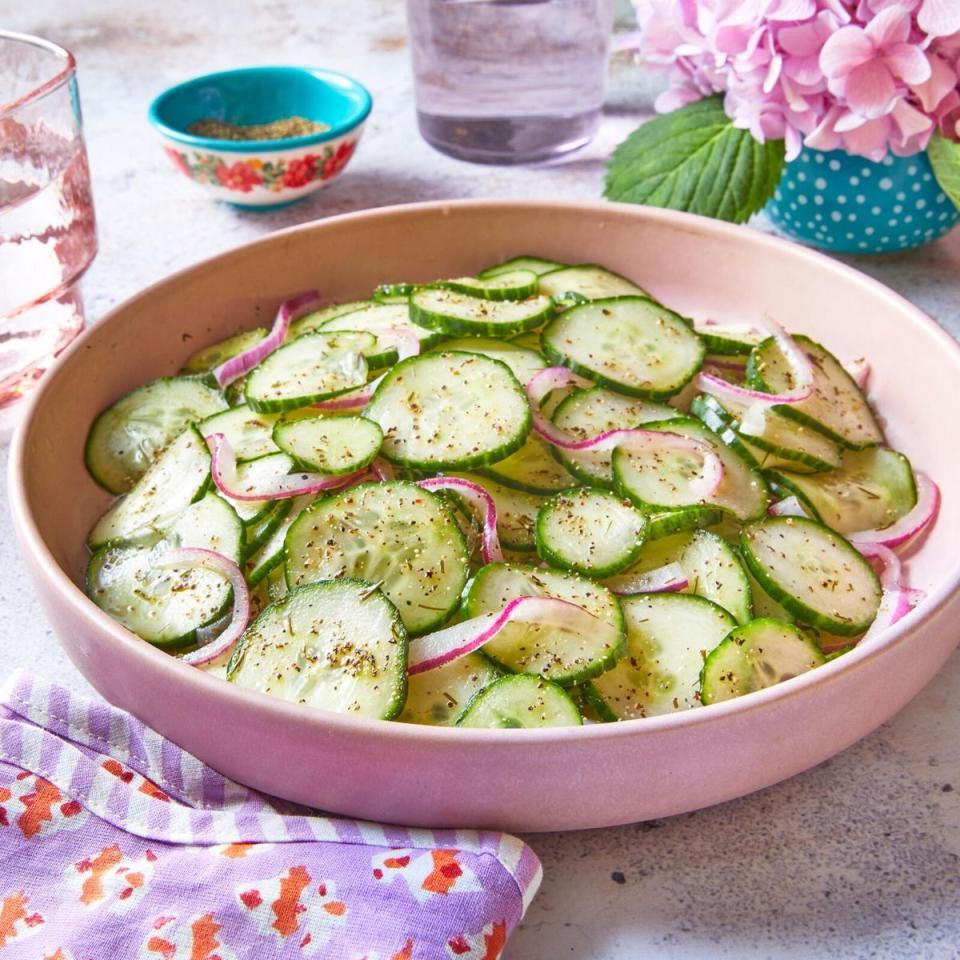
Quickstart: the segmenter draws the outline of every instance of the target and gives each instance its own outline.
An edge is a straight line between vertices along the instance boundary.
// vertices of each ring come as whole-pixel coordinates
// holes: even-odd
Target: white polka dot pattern
[[[837,252],[881,252],[908,249],[925,244],[947,232],[960,220],[960,215],[934,178],[925,153],[903,158],[889,155],[878,163],[836,152],[826,153],[805,148],[796,160],[788,164],[772,199],[765,208],[768,217],[785,234],[806,243]]]

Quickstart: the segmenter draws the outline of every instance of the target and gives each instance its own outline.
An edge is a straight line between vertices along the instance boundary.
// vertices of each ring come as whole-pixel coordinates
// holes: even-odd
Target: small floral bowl
[[[275,209],[298,201],[330,183],[343,170],[353,154],[372,105],[371,93],[356,81],[340,73],[321,69],[290,67],[254,67],[205,75],[173,87],[158,96],[149,107],[149,119],[164,141],[164,148],[177,168],[213,196],[240,207],[261,210]],[[294,116],[324,123],[329,129],[303,136],[269,140],[222,140],[190,134],[187,127],[199,120],[210,119],[239,124],[263,124]]]

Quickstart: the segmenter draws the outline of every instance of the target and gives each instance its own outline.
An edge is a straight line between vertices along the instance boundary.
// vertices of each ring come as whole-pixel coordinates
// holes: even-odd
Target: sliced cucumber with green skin
[[[386,283],[378,285],[374,290],[372,298],[376,303],[393,302],[401,302],[406,303],[410,293],[416,288],[415,284],[407,282],[396,282],[394,283]]]
[[[523,300],[488,300],[450,290],[434,288],[420,288],[410,295],[409,303],[411,320],[421,326],[448,334],[469,334],[506,337],[541,326],[553,313],[553,302],[548,296],[537,295]]]
[[[647,422],[662,420],[675,416],[675,411],[667,405],[618,394],[600,387],[576,391],[565,397],[555,409],[552,416],[552,422],[578,440],[594,437],[610,430],[636,428]],[[613,487],[612,475],[611,451],[577,451],[552,448],[552,452],[573,476],[585,483]]]
[[[742,625],[753,618],[751,589],[747,575],[735,550],[717,534],[701,529],[694,534],[679,556],[679,562],[688,577],[690,592],[715,602],[730,613]]]
[[[575,485],[576,479],[551,455],[550,446],[537,435],[531,433],[521,448],[509,456],[481,469],[481,473],[507,486],[533,494],[550,495]]]
[[[806,336],[798,335],[793,339],[808,354],[813,370],[813,394],[799,403],[779,405],[773,409],[788,418],[807,425],[847,447],[859,449],[883,443],[883,432],[862,392],[840,362],[822,346]],[[782,393],[795,387],[791,369],[773,338],[768,338],[750,352],[746,369],[747,382],[753,388],[772,393]]]
[[[289,325],[288,340],[297,338],[303,334],[320,329],[328,322],[342,315],[355,312],[373,306],[372,302],[368,300],[359,300],[329,305],[295,320]]]
[[[499,264],[486,268],[477,275],[481,278],[488,279],[506,273],[518,270],[529,270],[538,275],[560,268],[564,265],[556,261],[530,256],[518,256]]]
[[[510,338],[508,342],[535,352],[542,355],[540,340],[540,331],[533,330],[522,333]]]
[[[448,475],[462,478],[478,484],[486,490],[494,500],[497,510],[497,530],[501,544],[504,548],[520,551],[531,551],[536,549],[535,526],[537,513],[544,502],[544,497],[511,488],[499,483],[488,477],[466,472],[455,472]],[[455,491],[447,491],[449,495],[456,496]]]
[[[370,333],[376,338],[376,344],[364,353],[370,370],[378,370],[396,363],[398,357],[394,331],[403,330],[419,340],[421,353],[443,339],[443,335],[418,325],[411,320],[407,295],[402,302],[369,304],[359,310],[341,315],[326,322],[321,329],[325,331],[338,331],[355,330]]]
[[[317,499],[311,494],[279,502],[287,507],[280,515],[279,521],[262,541],[257,546],[255,550],[248,550],[244,571],[248,584],[253,587],[266,576],[282,566],[286,558],[285,543],[287,533],[297,518]]]
[[[344,393],[366,383],[368,366],[363,353],[370,350],[376,341],[372,333],[347,331],[331,332],[321,330],[308,333],[288,342],[266,357],[246,378],[245,395],[250,408],[259,412],[279,412],[306,407],[325,399]]]
[[[486,657],[479,653],[471,653],[444,665],[409,677],[406,702],[403,710],[396,719],[401,722],[440,726],[453,726],[473,697],[499,678],[501,674]]]
[[[378,423],[383,431],[382,456],[395,463],[423,470],[466,469],[504,459],[523,445],[531,429],[531,413],[523,388],[505,364],[480,354],[444,352],[413,357],[397,364],[385,376],[365,409],[364,416]]]
[[[253,493],[259,490],[268,489],[278,481],[292,472],[295,466],[293,459],[285,453],[274,453],[252,460],[239,463],[236,470],[237,482],[236,488],[238,492]],[[268,498],[254,501],[234,499],[221,492],[220,496],[232,507],[245,527],[255,525],[273,508],[277,501]]]
[[[694,330],[703,340],[709,353],[724,356],[747,356],[756,345],[764,340],[770,334],[747,326],[733,324],[727,325],[694,322]]]
[[[202,438],[194,428],[188,428],[172,442],[129,492],[114,504],[97,522],[88,537],[88,546],[93,550],[110,542],[127,541],[164,530],[191,504],[202,497],[210,481],[210,455]]]
[[[764,416],[763,431],[759,434],[743,432],[737,414],[726,408],[714,396],[702,395],[695,398],[691,405],[691,412],[729,445],[743,455],[744,449],[752,461],[762,468],[768,468],[780,463],[799,469],[816,471],[833,469],[842,463],[842,450],[835,442],[809,427],[785,417],[773,410],[767,411]]]
[[[186,374],[205,374],[229,359],[254,347],[268,335],[269,331],[263,327],[259,327],[252,330],[245,331],[203,348],[190,356],[181,371]]]
[[[518,269],[499,273],[493,277],[463,277],[439,281],[431,286],[447,289],[473,297],[483,298],[489,300],[524,300],[538,295],[538,275],[530,270]]]
[[[630,280],[604,268],[593,264],[583,264],[556,269],[542,274],[539,279],[541,292],[557,298],[569,293],[574,293],[588,300],[604,299],[614,297],[638,295],[646,296],[646,292]]]
[[[86,467],[95,481],[112,493],[123,493],[130,490],[162,453],[189,425],[227,408],[227,404],[221,392],[192,377],[175,377],[156,380],[126,394],[98,415],[88,435],[85,451]]]
[[[748,568],[767,593],[800,620],[840,636],[854,636],[865,632],[877,615],[882,591],[877,575],[861,554],[840,535],[816,521],[798,517],[770,517],[741,531],[741,550]]]
[[[733,630],[709,655],[703,665],[701,676],[701,699],[704,705],[731,699],[781,682],[809,671],[825,662],[824,656],[815,644],[793,625],[774,619],[757,619]]]
[[[209,494],[200,501],[186,508],[163,533],[158,533],[138,543],[108,544],[93,554],[87,567],[86,588],[88,596],[109,615],[141,638],[158,646],[172,649],[190,645],[195,641],[196,630],[218,619],[233,595],[230,584],[223,576],[187,564],[163,568],[159,563],[171,550],[188,547],[213,550],[236,562],[241,558],[242,526],[232,508],[217,496]]]
[[[536,523],[536,544],[539,555],[549,564],[596,578],[606,577],[624,569],[636,560],[644,544],[647,522],[646,516],[630,504],[611,492],[587,487],[582,487],[557,494],[545,503],[538,513]]]
[[[582,725],[582,717],[576,703],[563,688],[540,677],[525,675],[512,675],[497,680],[477,694],[457,721],[456,726],[487,729],[518,728],[531,729]]]
[[[680,532],[645,542],[637,558],[628,568],[617,574],[603,579],[604,585],[618,594],[625,591],[640,575],[672,563],[678,563],[683,552],[694,536],[693,532]]]
[[[610,670],[590,682],[594,695],[593,700],[602,716],[608,721],[625,720],[661,715],[698,706],[700,701],[700,671],[707,653],[716,647],[736,624],[732,616],[724,609],[702,597],[686,594],[659,593],[635,595],[621,599],[627,630],[627,651],[623,658]]]
[[[576,604],[617,629],[616,641],[610,642],[601,635],[586,636],[537,624],[509,624],[481,649],[496,665],[509,672],[539,675],[563,685],[569,685],[594,676],[613,665],[624,650],[623,619],[617,599],[602,585],[568,572],[518,564],[496,563],[481,567],[471,583],[463,603],[465,617],[470,618],[486,613],[499,612],[512,599],[522,596],[544,596],[555,597]]]
[[[774,482],[799,497],[812,515],[833,529],[844,534],[887,527],[909,512],[916,505],[917,495],[914,476],[909,460],[902,454],[886,447],[875,447],[860,451],[847,451],[839,469],[808,476],[792,474],[782,471],[772,471],[769,475]]]
[[[444,341],[440,349],[448,351],[479,353],[505,363],[513,372],[519,383],[525,385],[538,372],[546,367],[546,362],[536,350],[527,349],[513,342],[495,338],[479,337],[466,337]]]
[[[227,667],[227,679],[232,683],[288,701],[330,711],[389,720],[402,710],[406,693],[407,636],[395,607],[372,583],[346,578],[312,583],[292,591],[284,600],[268,607],[243,634]]]
[[[224,435],[229,443],[238,461],[253,460],[271,453],[280,452],[272,437],[273,427],[279,418],[275,415],[261,413],[244,404],[207,418],[196,425],[199,432],[206,438],[218,433]]]
[[[306,470],[333,475],[341,475],[361,470],[375,459],[384,437],[378,424],[362,417],[319,417],[277,422],[272,433],[275,444]]]
[[[253,557],[264,546],[283,523],[291,508],[291,499],[273,501],[271,509],[256,522],[245,526],[245,541],[243,553],[243,559],[246,561]]]
[[[702,423],[689,417],[645,424],[644,429],[670,432],[697,439],[710,446],[722,462],[724,473],[720,486],[710,496],[706,504],[700,504],[690,492],[690,484],[702,468],[702,460],[695,455],[678,452],[660,451],[655,453],[631,451],[627,448],[616,448],[612,457],[614,481],[617,490],[639,507],[652,513],[665,512],[675,508],[714,507],[730,514],[742,522],[749,522],[763,516],[769,504],[769,493],[763,477]]]
[[[407,630],[412,634],[424,633],[444,622],[457,607],[468,573],[468,549],[459,528],[443,499],[411,483],[395,481],[366,484],[318,500],[300,515],[288,531],[285,542],[287,582],[291,588],[319,579],[338,577],[359,577],[381,585],[386,596],[395,604]]]
[[[638,296],[623,296],[574,306],[551,321],[541,335],[542,350],[547,358],[617,392],[650,399],[663,399],[680,391],[699,369],[704,355],[704,344],[683,318],[649,299]]]
[[[723,511],[715,507],[701,505],[678,508],[668,511],[650,514],[648,518],[647,541],[653,541],[677,534],[713,526],[721,522],[724,516]]]
[[[752,575],[748,566],[744,563],[744,567],[750,587],[754,616],[758,618],[771,618],[792,623],[796,620],[794,616],[768,594]]]

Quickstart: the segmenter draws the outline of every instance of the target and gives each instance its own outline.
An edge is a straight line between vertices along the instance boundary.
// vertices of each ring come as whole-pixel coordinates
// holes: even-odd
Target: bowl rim
[[[886,650],[909,641],[911,635],[945,605],[960,586],[960,556],[920,606],[867,645],[858,645],[852,651],[811,671],[746,696],[710,705],[710,710],[689,710],[653,717],[609,723],[586,724],[571,734],[570,727],[511,730],[468,729],[403,723],[348,715],[301,705],[235,686],[189,665],[135,636],[97,607],[60,566],[45,543],[28,508],[28,496],[24,482],[27,440],[36,410],[55,381],[62,363],[103,333],[116,318],[159,289],[253,248],[281,243],[296,233],[335,228],[340,223],[408,216],[412,213],[433,213],[443,216],[457,210],[506,208],[533,211],[544,208],[634,217],[696,235],[713,234],[733,238],[759,249],[786,252],[885,297],[907,310],[936,339],[960,369],[960,344],[924,312],[884,284],[827,255],[760,231],[692,214],[631,204],[588,201],[469,199],[402,204],[347,213],[282,229],[192,264],[148,286],[116,306],[74,340],[28,401],[24,416],[12,439],[8,475],[11,514],[20,545],[72,610],[74,617],[128,648],[133,658],[163,676],[164,682],[191,686],[196,694],[215,698],[232,708],[253,710],[294,727],[320,727],[336,735],[383,738],[393,744],[416,742],[444,747],[477,744],[503,748],[570,742],[571,735],[588,742],[693,730],[732,714],[749,714],[803,695],[809,686],[835,684],[845,675],[884,654]]]
[[[237,68],[196,76],[167,88],[155,97],[148,107],[147,116],[152,126],[166,138],[177,143],[211,152],[256,153],[290,150],[334,140],[356,129],[364,123],[372,109],[373,99],[369,90],[356,79],[344,73],[326,68],[280,64]],[[327,130],[291,138],[266,140],[224,140],[194,135],[167,124],[161,117],[161,111],[167,99],[182,91],[203,83],[211,83],[236,75],[253,75],[275,71],[282,71],[309,76],[338,93],[348,89],[359,95],[360,105],[347,119]]]

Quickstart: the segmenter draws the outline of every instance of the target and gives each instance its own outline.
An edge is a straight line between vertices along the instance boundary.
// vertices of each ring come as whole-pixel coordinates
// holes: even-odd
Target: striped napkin
[[[411,829],[324,816],[267,797],[228,780],[124,712],[84,698],[27,673],[17,671],[0,689],[0,959],[11,960],[266,960],[285,958],[348,960],[496,960],[539,886],[541,866],[530,848],[512,836],[491,832]]]

